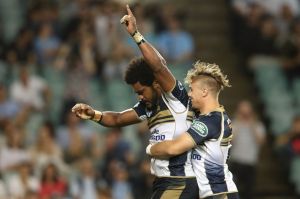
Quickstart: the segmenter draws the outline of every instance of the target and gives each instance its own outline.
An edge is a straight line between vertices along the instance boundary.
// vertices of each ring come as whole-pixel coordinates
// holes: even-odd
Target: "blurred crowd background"
[[[149,159],[145,154],[149,133],[146,123],[124,128],[105,128],[91,121],[81,121],[69,111],[77,101],[89,104],[98,110],[107,110],[120,111],[134,106],[137,100],[133,91],[122,79],[123,73],[130,59],[141,55],[138,48],[119,23],[125,12],[125,3],[129,3],[137,19],[139,31],[161,52],[177,79],[183,81],[187,71],[196,60],[208,61],[203,57],[195,57],[201,52],[206,52],[207,48],[197,45],[198,33],[189,28],[191,19],[196,23],[198,19],[190,17],[197,11],[190,12],[192,5],[200,5],[206,1],[187,0],[165,1],[60,0],[0,0],[0,199],[52,199],[56,198],[93,199],[133,199],[150,198],[153,178],[150,174]],[[238,102],[229,111],[234,123],[234,138],[230,164],[241,194],[241,199],[262,198],[266,195],[272,195],[272,189],[265,190],[257,189],[260,185],[256,177],[261,161],[272,156],[276,162],[269,162],[268,167],[278,167],[287,188],[285,199],[300,192],[300,9],[298,0],[210,0],[226,9],[229,31],[227,38],[237,61],[227,75],[236,74],[255,90],[236,99],[226,97],[225,102],[232,101]],[[260,152],[267,147],[272,152],[267,154]],[[234,84],[232,90],[239,95],[239,91]],[[217,64],[224,67],[222,62]]]

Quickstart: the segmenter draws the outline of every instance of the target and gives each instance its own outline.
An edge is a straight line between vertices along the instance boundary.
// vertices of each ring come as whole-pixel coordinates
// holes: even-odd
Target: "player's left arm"
[[[175,156],[183,153],[195,147],[197,145],[196,144],[191,136],[187,133],[183,133],[183,134],[173,140],[165,141],[152,145],[148,145],[147,149],[146,150],[147,154],[156,157],[160,157]]]
[[[165,60],[157,50],[148,42],[144,39],[144,38],[138,31],[136,23],[136,19],[128,5],[127,6],[127,15],[126,15],[121,19],[121,23],[124,23],[128,32],[133,38],[138,45],[142,53],[145,60],[146,61],[153,72],[156,80],[165,92],[170,92],[175,87],[176,83],[176,81],[173,75],[168,68]]]

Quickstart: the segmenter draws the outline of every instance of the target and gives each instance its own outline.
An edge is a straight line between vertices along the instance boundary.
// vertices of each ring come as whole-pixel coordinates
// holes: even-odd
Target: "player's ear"
[[[203,88],[202,87],[201,92],[202,97],[206,97],[208,94],[208,89],[207,88]]]

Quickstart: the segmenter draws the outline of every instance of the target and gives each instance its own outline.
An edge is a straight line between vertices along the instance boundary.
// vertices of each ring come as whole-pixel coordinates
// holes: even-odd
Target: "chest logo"
[[[152,111],[146,111],[147,118],[148,116],[149,118],[152,114]]]
[[[206,125],[202,122],[198,121],[194,121],[191,126],[192,129],[197,132],[200,136],[205,137],[208,135],[208,129]]]

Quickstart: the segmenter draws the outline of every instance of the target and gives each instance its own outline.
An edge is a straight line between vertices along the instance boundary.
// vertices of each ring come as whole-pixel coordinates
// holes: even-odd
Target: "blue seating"
[[[115,80],[111,80],[107,85],[107,99],[110,104],[111,109],[115,111],[121,111],[128,108],[133,106],[134,104],[135,94],[130,87],[130,86],[123,82],[122,80],[117,79]]]
[[[22,5],[22,1],[18,0],[3,0],[1,1],[0,2],[0,16],[2,20],[0,20],[4,23],[2,24],[4,32],[4,41],[7,43],[11,42],[14,39],[18,32],[21,27],[23,26],[25,17],[23,17],[25,12],[24,11],[25,8]]]
[[[287,81],[281,69],[280,63],[276,59],[260,57],[253,60],[253,65],[255,77],[255,80],[260,92],[260,97],[265,105],[265,114],[270,118],[271,124],[271,129],[273,134],[277,135],[285,132],[289,129],[293,119],[296,112],[293,106],[293,97],[292,93],[288,88]]]
[[[65,91],[65,77],[63,71],[60,71],[55,69],[50,66],[48,66],[44,68],[45,72],[44,71],[45,78],[51,90],[52,100],[51,98],[50,110],[52,110],[50,113],[50,117],[52,121],[56,124],[58,123],[60,111],[62,110],[64,93]]]
[[[293,84],[293,95],[295,99],[295,104],[297,107],[297,114],[300,115],[300,78],[296,78],[298,79],[294,79]]]

